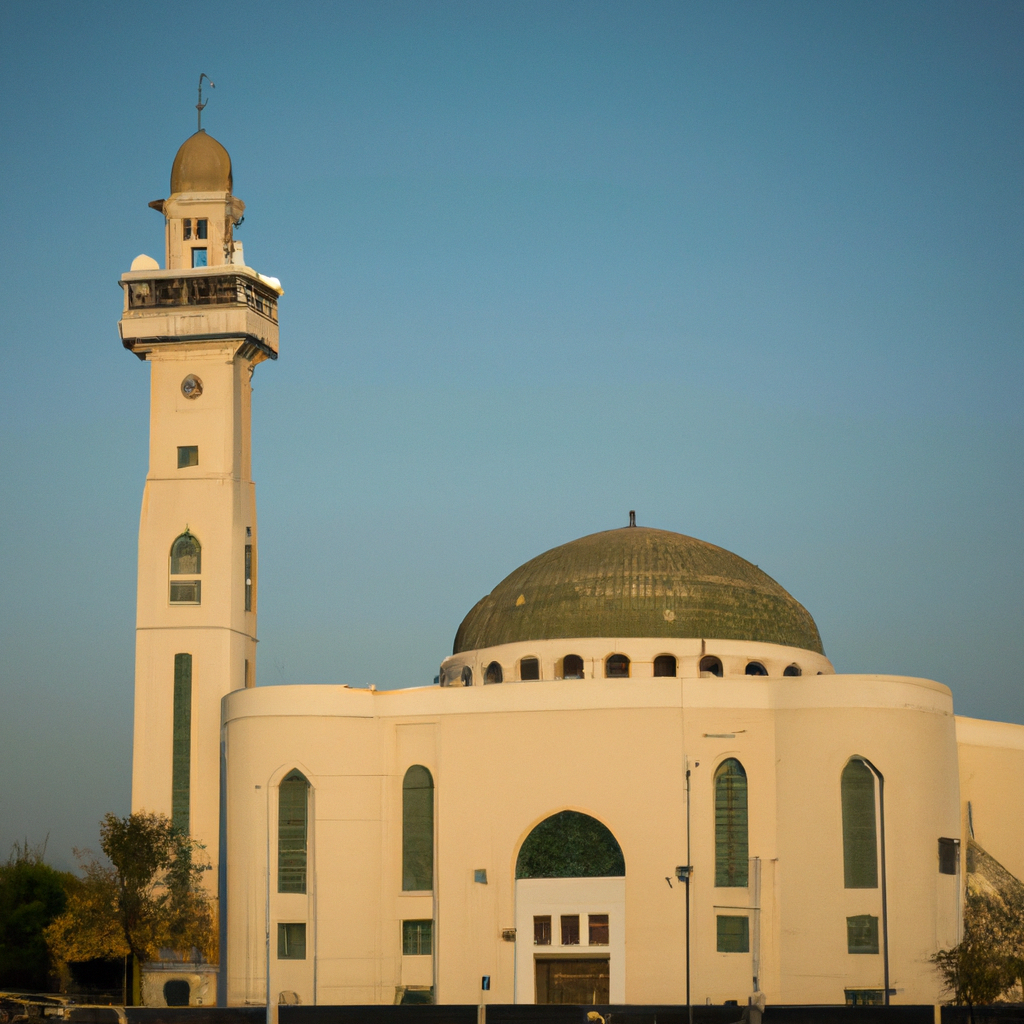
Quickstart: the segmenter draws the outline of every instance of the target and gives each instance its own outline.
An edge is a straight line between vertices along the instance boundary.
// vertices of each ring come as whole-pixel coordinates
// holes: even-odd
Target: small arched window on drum
[[[669,655],[658,655],[654,661],[654,677],[675,677],[677,673],[677,662],[675,656]]]
[[[492,661],[487,667],[484,678],[484,684],[497,684],[503,682],[503,673],[501,665],[497,661]]]
[[[563,676],[564,679],[582,679],[584,676],[584,668],[583,659],[579,656],[574,654],[564,655],[562,660]]]
[[[627,656],[620,654],[614,654],[607,658],[605,665],[605,675],[609,678],[625,678],[630,676],[630,661]]]
[[[699,667],[701,677],[723,677],[723,666],[721,660],[714,656],[708,656],[702,657]]]
[[[760,662],[752,661],[747,664],[745,670],[745,674],[749,676],[767,676],[768,673],[765,667]]]

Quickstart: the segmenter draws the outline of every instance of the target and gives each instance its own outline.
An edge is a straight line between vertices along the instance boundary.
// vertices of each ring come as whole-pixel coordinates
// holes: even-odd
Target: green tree
[[[217,940],[210,900],[202,882],[205,866],[197,862],[202,846],[173,825],[165,815],[137,812],[123,818],[108,813],[100,824],[100,845],[111,866],[83,857],[83,877],[80,891],[72,896],[66,911],[46,931],[54,958],[65,967],[71,961],[131,955],[138,964],[156,959],[161,949],[170,948],[183,959],[190,959],[196,949],[208,962],[217,962]]]
[[[44,936],[45,928],[65,909],[69,890],[75,887],[77,880],[73,874],[59,871],[45,863],[45,841],[40,847],[30,848],[26,840],[24,845],[16,843],[6,864],[0,866],[0,987],[41,991],[49,987],[53,971],[53,966]]]

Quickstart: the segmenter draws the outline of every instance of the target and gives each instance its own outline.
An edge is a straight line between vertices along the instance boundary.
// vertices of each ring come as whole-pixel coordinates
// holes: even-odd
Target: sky
[[[1024,723],[1024,402],[1024,215],[1024,5],[1014,2],[704,2],[513,0],[207,4],[180,21],[159,4],[8,2],[0,6],[0,350],[5,380],[0,408],[0,772],[0,858],[15,840],[48,844],[48,857],[68,867],[73,848],[96,847],[99,817],[129,812],[137,526],[147,462],[148,368],[119,344],[120,276],[140,252],[163,259],[163,223],[147,202],[165,196],[175,150],[195,129],[198,74],[213,78],[202,125],[228,148],[247,218],[238,233],[249,265],[282,281],[280,358],[254,372],[253,461],[260,514],[259,684],[427,685],[468,609],[512,570],[542,550],[628,521],[702,537],[759,564],[812,612],[837,671],[926,676],[951,686],[958,713]]]

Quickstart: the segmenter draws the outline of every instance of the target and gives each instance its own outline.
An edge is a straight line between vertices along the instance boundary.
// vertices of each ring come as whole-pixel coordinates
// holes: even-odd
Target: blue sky
[[[64,864],[73,846],[94,845],[100,815],[129,808],[136,531],[146,465],[148,370],[119,346],[120,274],[141,251],[162,258],[162,223],[146,202],[166,196],[173,153],[195,127],[195,83],[202,70],[215,80],[203,125],[229,149],[247,218],[239,233],[249,265],[283,280],[280,360],[256,369],[253,430],[261,547],[259,683],[427,684],[470,606],[518,564],[558,543],[637,519],[715,542],[759,564],[811,610],[838,671],[922,675],[950,684],[960,713],[1024,722],[1022,239],[1024,7],[1018,3],[408,2],[206,5],[179,25],[159,5],[6,3],[0,12],[1,352],[3,358],[0,637],[1,852],[13,839],[43,840]]]

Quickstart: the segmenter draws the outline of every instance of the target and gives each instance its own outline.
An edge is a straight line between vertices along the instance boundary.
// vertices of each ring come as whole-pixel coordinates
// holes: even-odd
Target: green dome
[[[685,535],[644,527],[628,527],[590,535],[547,551],[512,572],[468,613],[455,636],[453,654],[522,641],[598,637],[621,638],[694,638],[740,640],[773,643],[824,653],[817,627],[806,609],[757,566],[722,548]]]

